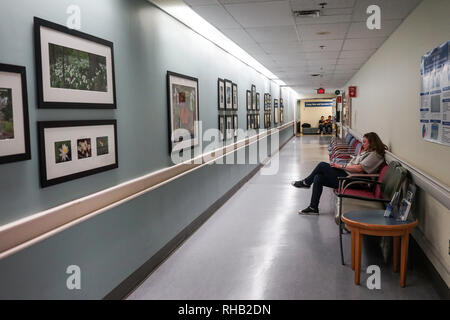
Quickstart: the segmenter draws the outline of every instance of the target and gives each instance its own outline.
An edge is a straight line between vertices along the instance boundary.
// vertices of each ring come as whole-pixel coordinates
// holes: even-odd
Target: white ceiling
[[[195,11],[241,47],[292,88],[300,93],[306,93],[323,86],[327,91],[342,88],[346,83],[384,42],[409,14],[422,0],[183,0]],[[366,26],[366,21],[369,16],[366,12],[367,7],[375,4],[381,6],[381,30],[369,30]],[[321,16],[317,18],[294,17],[293,10],[312,10],[321,8]],[[319,4],[324,2],[328,3],[323,10]],[[320,77],[311,77],[312,73],[320,73]]]

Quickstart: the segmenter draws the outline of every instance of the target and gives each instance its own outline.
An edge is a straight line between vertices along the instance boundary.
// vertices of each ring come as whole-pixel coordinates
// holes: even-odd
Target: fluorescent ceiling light
[[[193,30],[218,46],[227,52],[262,74],[280,86],[284,86],[287,85],[244,50],[228,38],[193,10],[181,0],[148,0]]]

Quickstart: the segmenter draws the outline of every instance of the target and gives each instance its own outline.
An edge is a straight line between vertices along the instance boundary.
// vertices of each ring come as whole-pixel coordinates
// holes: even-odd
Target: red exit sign
[[[325,94],[325,89],[324,88],[321,88],[317,89],[317,94]]]

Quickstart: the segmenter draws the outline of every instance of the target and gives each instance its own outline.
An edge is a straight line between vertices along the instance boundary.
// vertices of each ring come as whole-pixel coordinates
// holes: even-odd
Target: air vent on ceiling
[[[293,13],[295,17],[320,17],[320,10],[297,10],[299,11],[294,11]]]

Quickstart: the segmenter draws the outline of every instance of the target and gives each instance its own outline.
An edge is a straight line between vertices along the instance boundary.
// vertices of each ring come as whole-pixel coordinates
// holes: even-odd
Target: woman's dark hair
[[[384,144],[376,133],[372,132],[369,133],[367,133],[363,136],[368,140],[369,146],[369,150],[367,151],[376,151],[379,155],[383,156],[385,155],[385,151],[389,148]]]

